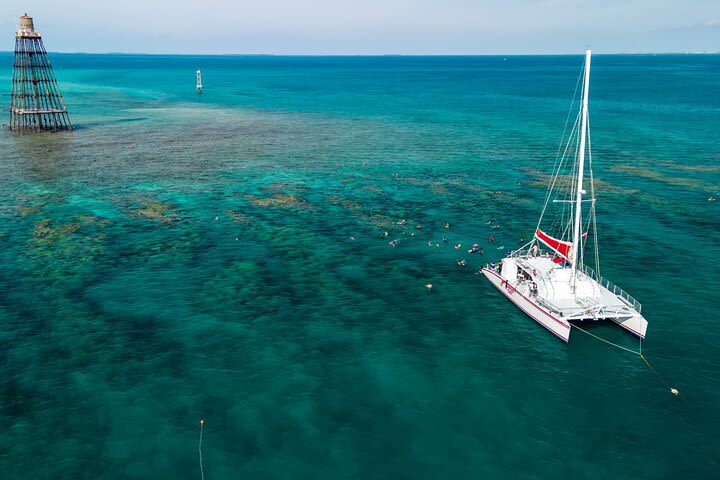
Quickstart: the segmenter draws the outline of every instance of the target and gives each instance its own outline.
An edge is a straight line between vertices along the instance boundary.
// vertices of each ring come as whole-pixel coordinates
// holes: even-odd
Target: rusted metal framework
[[[9,129],[19,131],[34,131],[47,130],[51,131],[66,130],[72,130],[69,116],[50,63],[40,34],[34,30],[33,19],[26,14],[20,18],[20,25],[16,34],[16,38],[13,71]]]

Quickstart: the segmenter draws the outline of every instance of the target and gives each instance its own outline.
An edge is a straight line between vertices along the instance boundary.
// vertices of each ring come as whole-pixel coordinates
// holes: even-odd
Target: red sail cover
[[[548,235],[539,229],[537,229],[535,235],[538,239],[564,258],[569,261],[572,250],[572,243],[560,240]]]

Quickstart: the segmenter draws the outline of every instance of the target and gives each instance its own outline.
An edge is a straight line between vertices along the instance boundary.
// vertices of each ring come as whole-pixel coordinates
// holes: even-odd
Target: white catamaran
[[[585,60],[581,106],[564,148],[558,151],[555,171],[551,178],[544,206],[532,241],[510,254],[497,264],[488,265],[481,271],[500,291],[528,315],[565,342],[569,341],[571,322],[598,320],[610,320],[637,336],[644,339],[648,323],[641,314],[641,305],[624,291],[600,276],[595,219],[595,199],[592,170],[592,157],[589,139],[588,99],[591,58],[591,51],[587,50]],[[583,264],[589,229],[593,231],[595,271]],[[549,226],[542,229],[544,217],[550,203],[558,206],[557,216]],[[588,159],[589,180],[585,178],[586,150]],[[587,218],[583,218],[583,204],[589,205]]]

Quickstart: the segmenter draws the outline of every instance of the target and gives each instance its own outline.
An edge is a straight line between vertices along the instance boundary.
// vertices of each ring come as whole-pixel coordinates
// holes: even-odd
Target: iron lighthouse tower
[[[44,46],[40,33],[34,30],[33,19],[26,14],[20,17],[19,27],[15,36],[15,46],[13,70],[9,129],[17,131],[32,131],[47,130],[51,131],[66,130],[72,130],[72,126],[61,94]]]

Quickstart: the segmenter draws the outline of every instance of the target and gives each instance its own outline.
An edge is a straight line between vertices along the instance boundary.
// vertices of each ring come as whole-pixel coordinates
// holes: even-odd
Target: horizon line
[[[120,52],[111,51],[103,52],[63,51],[47,51],[48,54],[108,55],[128,55],[163,56],[249,56],[306,57],[493,57],[548,56],[570,56],[583,55],[585,52],[571,53],[510,53],[506,54],[500,53],[437,53],[433,54],[417,53],[300,53],[176,53]],[[619,52],[593,53],[594,56],[613,55],[715,55],[720,54],[720,50],[715,51],[669,51],[647,52]],[[0,50],[0,53],[14,53],[14,50]]]

